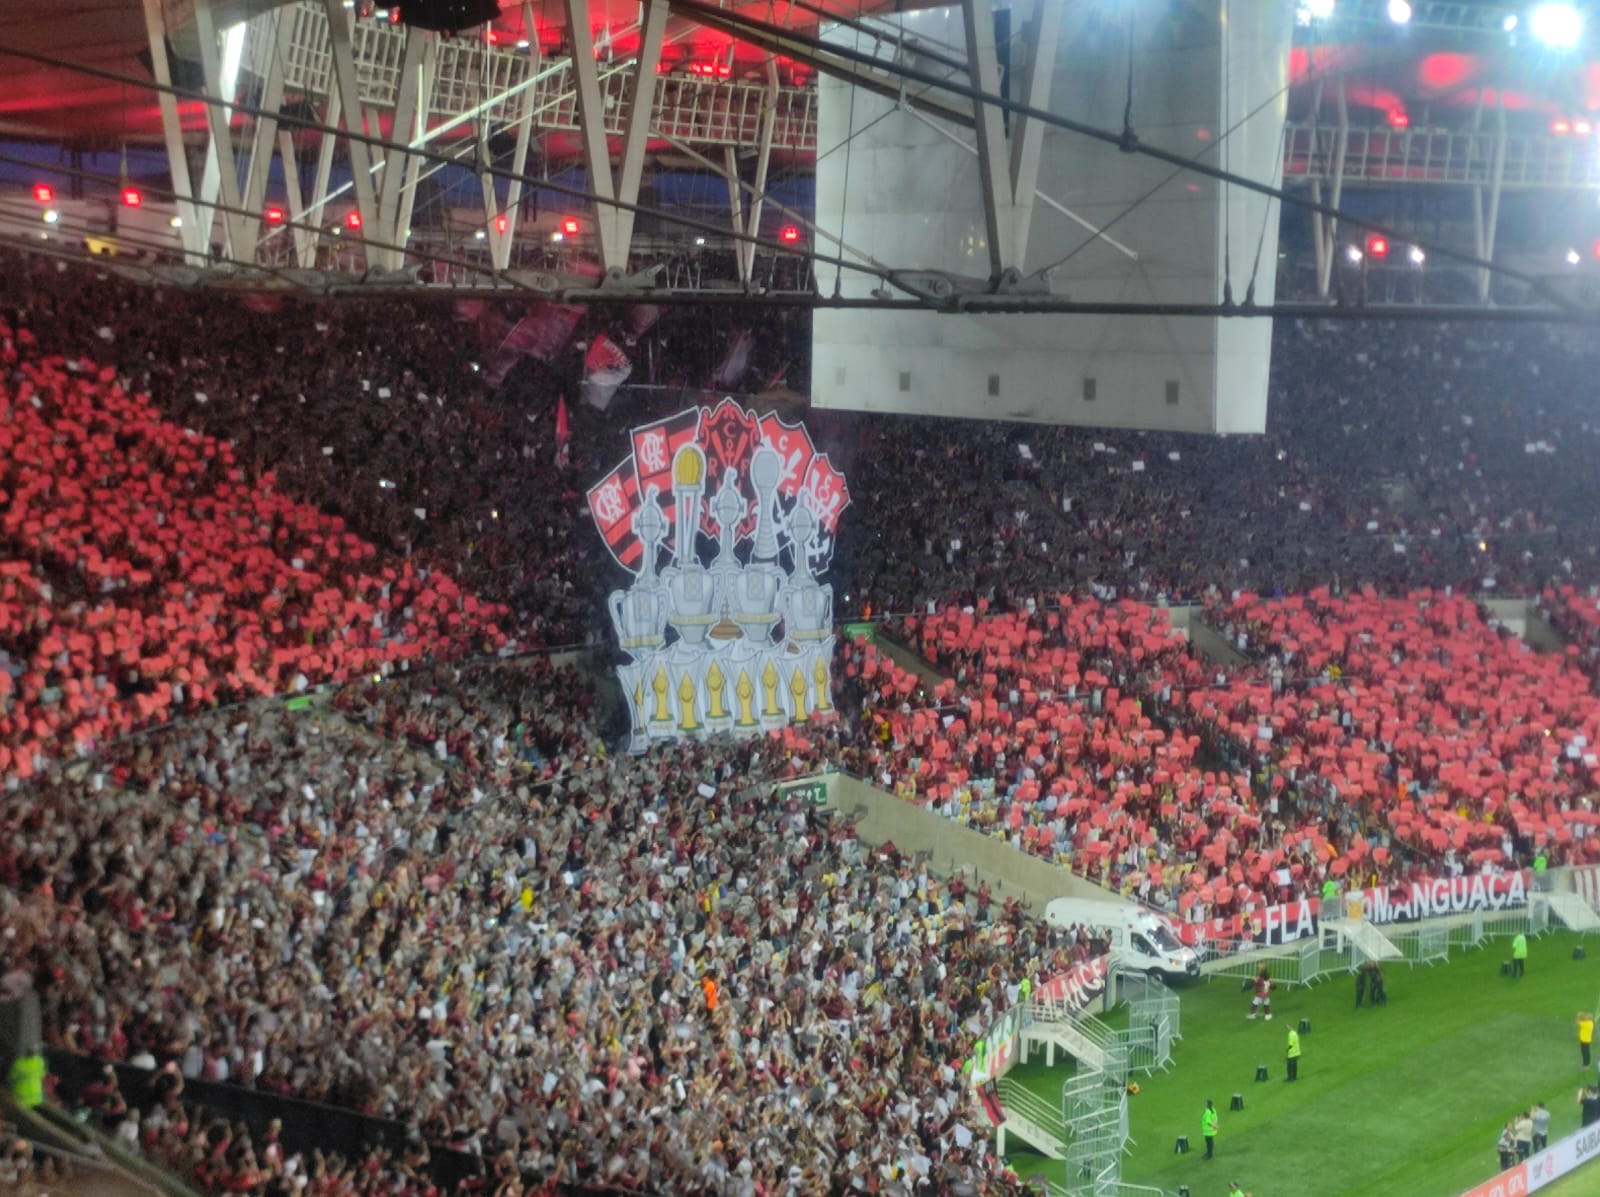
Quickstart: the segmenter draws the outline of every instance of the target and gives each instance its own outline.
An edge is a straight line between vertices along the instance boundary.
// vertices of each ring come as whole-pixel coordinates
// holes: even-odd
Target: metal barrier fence
[[[1108,1060],[1108,1067],[1101,1070],[1085,1070],[1067,1079],[1063,1084],[1061,1100],[1063,1117],[1070,1128],[1076,1120],[1091,1117],[1126,1097],[1125,1062],[1120,1044],[1114,1044],[1112,1050],[1114,1059]]]
[[[1153,1020],[1133,1022],[1117,1033],[1127,1053],[1127,1067],[1130,1072],[1152,1073],[1169,1069],[1171,1065],[1171,1050],[1172,1038],[1169,1025],[1164,1016],[1157,1015]]]
[[[1067,1122],[1070,1134],[1065,1154],[1065,1174],[1071,1181],[1095,1183],[1105,1176],[1119,1178],[1122,1155],[1129,1141],[1127,1125],[1127,1095],[1125,1089],[1120,1092],[1118,1104]]]
[[[1130,1007],[1130,1021],[1137,1020],[1153,1021],[1158,1018],[1165,1018],[1170,1036],[1173,1041],[1181,1040],[1181,1003],[1178,993],[1163,982],[1150,978],[1139,978],[1137,982],[1126,989],[1126,999]]]
[[[1450,930],[1446,925],[1435,923],[1423,923],[1385,929],[1385,938],[1398,949],[1403,960],[1410,965],[1426,964],[1430,965],[1448,960],[1450,945]]]
[[[1328,935],[1331,925],[1320,934],[1306,937],[1287,945],[1236,955],[1216,969],[1208,970],[1213,978],[1231,978],[1249,982],[1265,966],[1271,979],[1281,985],[1301,986],[1311,984],[1323,977],[1352,967],[1349,946]]]
[[[1447,960],[1451,952],[1479,947],[1487,940],[1512,937],[1520,933],[1537,936],[1550,928],[1549,903],[1533,902],[1525,906],[1500,910],[1479,910],[1472,913],[1407,923],[1359,924],[1374,931],[1398,951],[1400,960],[1411,966],[1430,965]],[[1305,937],[1291,944],[1240,951],[1223,950],[1210,954],[1209,977],[1250,981],[1263,966],[1279,985],[1306,986],[1330,975],[1348,972],[1375,953],[1358,947],[1354,924],[1332,919],[1320,925],[1318,935]]]
[[[1118,1178],[1120,1165],[1109,1165],[1088,1184],[1063,1185],[1051,1183],[1046,1186],[1048,1197],[1151,1197],[1167,1197],[1166,1191],[1154,1186],[1134,1184],[1122,1181]]]

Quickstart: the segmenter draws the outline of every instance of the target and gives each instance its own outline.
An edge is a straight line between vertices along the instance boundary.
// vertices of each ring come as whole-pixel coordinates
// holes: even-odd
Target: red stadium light
[[[1592,248],[1592,253],[1595,259],[1600,260],[1600,239],[1597,239]]]
[[[779,232],[779,240],[787,244],[793,244],[799,242],[802,233],[797,225],[784,225]]]
[[[1551,133],[1558,135],[1566,135],[1572,132],[1572,127],[1570,122],[1565,119],[1557,119],[1551,122],[1550,129]]]
[[[285,211],[279,206],[268,206],[263,213],[263,221],[270,226],[281,226],[285,221]]]
[[[33,195],[36,201],[42,203],[49,203],[53,201],[55,197],[54,188],[47,184],[40,183],[33,186]]]
[[[1386,115],[1388,124],[1393,128],[1404,129],[1409,127],[1410,120],[1409,115],[1403,108],[1397,106],[1389,108]]]
[[[359,210],[352,209],[346,214],[344,222],[348,228],[354,231],[359,231],[362,227],[362,218]]]
[[[121,190],[120,198],[123,206],[136,209],[142,205],[143,199],[141,191],[137,187],[128,186]]]
[[[496,232],[503,235],[508,231],[509,223],[508,217],[504,214],[499,214],[494,219],[494,227]]]
[[[1378,234],[1369,234],[1366,240],[1366,254],[1374,260],[1383,260],[1388,256],[1390,245],[1386,237]]]
[[[731,74],[731,65],[721,62],[694,62],[689,65],[690,72],[703,77],[718,78],[728,78]]]
[[[561,221],[560,228],[561,232],[566,236],[574,236],[578,234],[580,230],[580,223],[575,217],[566,217]]]

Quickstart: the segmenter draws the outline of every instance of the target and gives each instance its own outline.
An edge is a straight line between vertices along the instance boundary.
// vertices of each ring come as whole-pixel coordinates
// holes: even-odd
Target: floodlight
[[[1569,48],[1576,46],[1583,32],[1583,21],[1580,13],[1573,5],[1565,3],[1546,3],[1535,6],[1530,17],[1530,28],[1536,39],[1554,47]]]
[[[1410,22],[1412,15],[1412,6],[1409,0],[1389,0],[1387,7],[1387,14],[1391,22],[1398,25],[1404,25]]]

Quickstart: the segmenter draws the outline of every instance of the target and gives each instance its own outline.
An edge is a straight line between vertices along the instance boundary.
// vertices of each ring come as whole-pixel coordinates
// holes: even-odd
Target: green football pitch
[[[1551,1109],[1551,1141],[1578,1129],[1578,1086],[1596,1073],[1581,1067],[1574,1015],[1600,1002],[1600,940],[1590,940],[1587,960],[1572,958],[1578,935],[1547,933],[1532,943],[1527,974],[1520,980],[1499,975],[1508,940],[1458,954],[1436,967],[1385,967],[1389,1004],[1382,1008],[1354,1008],[1354,979],[1342,973],[1308,988],[1279,988],[1272,1022],[1246,1020],[1250,1000],[1237,979],[1221,978],[1180,987],[1182,1039],[1175,1044],[1171,1072],[1136,1077],[1141,1091],[1130,1099],[1131,1152],[1124,1159],[1123,1180],[1175,1193],[1186,1184],[1194,1197],[1223,1197],[1234,1179],[1256,1197],[1330,1197],[1381,1194],[1403,1197],[1452,1197],[1497,1171],[1496,1141],[1502,1124],[1540,1099]],[[1047,1068],[1040,1050],[1011,1075],[1054,1102],[1068,1068]],[[1007,1145],[1013,1167],[1024,1177],[1042,1176],[1065,1185],[1064,1165],[1033,1154],[1015,1137]],[[1309,1018],[1298,1082],[1286,1083],[1284,1062],[1286,1031]],[[1204,1161],[1199,1119],[1207,1098],[1215,1101],[1220,1120],[1215,1160]],[[1600,1167],[1546,1190],[1558,1194],[1600,1193]],[[1175,1154],[1177,1136],[1187,1135],[1193,1151]],[[1244,1111],[1229,1111],[1235,1092],[1244,1098]],[[1254,1080],[1260,1064],[1268,1066],[1268,1082]]]

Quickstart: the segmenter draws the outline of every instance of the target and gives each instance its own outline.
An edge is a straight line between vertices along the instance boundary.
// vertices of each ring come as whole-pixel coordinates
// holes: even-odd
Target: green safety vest
[[[1301,1050],[1298,1032],[1292,1029],[1288,1031],[1287,1046],[1287,1058],[1293,1059],[1299,1058],[1301,1054]]]
[[[42,1104],[44,1099],[44,1081],[47,1069],[44,1058],[38,1054],[18,1056],[11,1066],[9,1080],[12,1095],[17,1104],[26,1109],[33,1109]]]
[[[1527,939],[1525,934],[1520,933],[1513,939],[1513,959],[1527,959],[1528,949]]]
[[[1202,1136],[1207,1137],[1214,1137],[1217,1132],[1218,1118],[1215,1109],[1207,1108],[1202,1115]]]

